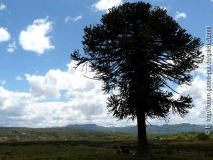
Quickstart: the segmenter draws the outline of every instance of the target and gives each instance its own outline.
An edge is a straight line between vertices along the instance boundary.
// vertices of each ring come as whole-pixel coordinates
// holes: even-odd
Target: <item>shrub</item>
[[[197,136],[193,134],[189,134],[186,136],[190,139],[193,139]]]
[[[181,134],[180,134],[176,136],[175,139],[185,139],[185,136]]]
[[[159,139],[160,139],[160,136],[158,135],[148,135],[148,137],[146,138],[151,139],[156,139],[154,138]]]
[[[197,139],[202,140],[204,141],[209,139],[209,136],[204,133],[198,133],[196,136]]]

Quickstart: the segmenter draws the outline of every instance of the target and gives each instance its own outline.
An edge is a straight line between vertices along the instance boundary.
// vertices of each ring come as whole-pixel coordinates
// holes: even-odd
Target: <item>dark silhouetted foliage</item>
[[[158,7],[153,7],[148,3],[139,2],[135,3],[128,3],[109,9],[109,13],[104,14],[101,20],[101,24],[91,25],[84,29],[85,34],[82,42],[85,55],[80,55],[79,50],[75,50],[71,55],[72,59],[78,61],[76,67],[82,64],[91,66],[92,71],[96,71],[95,79],[103,81],[103,91],[110,94],[107,104],[110,113],[120,120],[127,118],[134,120],[137,117],[138,127],[139,150],[147,150],[145,119],[152,118],[164,119],[168,117],[170,109],[174,112],[183,117],[189,112],[189,109],[193,107],[192,101],[192,97],[188,96],[181,96],[177,99],[173,98],[174,89],[167,84],[168,80],[179,85],[184,84],[190,85],[192,80],[192,76],[190,72],[196,69],[203,60],[200,49],[203,45],[199,38],[194,37],[186,32],[186,30],[181,28],[179,24],[171,17],[167,15],[167,11]],[[163,91],[164,86],[170,88],[172,92]],[[119,89],[119,94],[112,93],[113,89]]]
[[[197,139],[202,140],[204,141],[209,139],[209,136],[204,133],[198,133],[196,136]]]

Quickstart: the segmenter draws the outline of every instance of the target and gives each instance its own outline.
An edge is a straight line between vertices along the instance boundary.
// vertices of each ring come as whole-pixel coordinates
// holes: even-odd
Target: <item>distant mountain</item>
[[[205,125],[201,125],[184,123],[182,124],[173,124],[169,125],[167,124],[160,126],[157,125],[147,126],[147,134],[174,134],[192,132],[204,132],[205,130]],[[95,124],[69,124],[71,125],[67,125],[66,128],[73,127],[80,128],[85,130],[98,131],[114,131],[130,133],[137,134],[137,126],[116,127],[107,127],[99,126]],[[213,131],[213,129],[210,130]]]
[[[64,127],[69,127],[67,128],[72,127],[77,127],[87,130],[97,131],[102,130],[106,127],[99,126],[95,124],[71,124]]]
[[[113,124],[109,124],[111,125],[102,126],[105,127],[126,127],[124,126]]]
[[[186,123],[181,123],[183,124],[176,124],[170,125],[166,124],[161,126],[148,126],[147,129],[147,133],[150,134],[176,134],[180,133],[197,132],[204,132],[205,130],[205,125],[190,124]]]

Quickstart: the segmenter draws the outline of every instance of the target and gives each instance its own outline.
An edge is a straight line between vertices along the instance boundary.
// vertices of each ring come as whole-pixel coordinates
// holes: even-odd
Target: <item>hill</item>
[[[150,126],[149,124],[147,127],[147,134],[157,134],[161,135],[166,134],[177,134],[181,133],[196,132],[194,133],[200,132],[204,132],[205,130],[205,125],[182,123],[184,124],[166,124],[161,126],[155,125]],[[95,124],[72,124],[68,125],[64,128],[75,127],[80,128],[85,130],[98,131],[112,131],[123,132],[128,133],[137,134],[137,126],[116,127],[107,127],[99,126]]]

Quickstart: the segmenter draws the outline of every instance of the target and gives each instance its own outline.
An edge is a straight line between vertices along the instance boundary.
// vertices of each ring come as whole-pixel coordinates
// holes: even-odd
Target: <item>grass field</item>
[[[122,146],[127,148],[134,153],[137,149],[137,135],[127,133],[108,131],[90,131],[77,128],[58,128],[46,129],[48,128],[40,129],[24,128],[4,127],[0,127],[0,160],[134,160],[141,159],[145,160],[147,159],[126,155],[118,155],[114,154],[116,148]],[[205,139],[205,141],[199,140],[205,138],[206,134],[194,133],[183,133],[185,134],[155,135],[147,135],[149,145],[152,155],[151,160],[213,160],[213,138],[212,134]],[[197,136],[201,134],[201,137]]]
[[[119,132],[107,131],[90,131],[77,128],[74,127],[70,128],[50,128],[52,129],[44,128],[24,128],[16,127],[18,128],[12,127],[0,127],[0,142],[13,141],[17,141],[21,142],[28,141],[62,141],[67,139],[72,140],[94,140],[103,139],[107,140],[126,139],[137,139],[137,135],[132,134],[128,133]]]
[[[0,143],[0,159],[3,160],[130,160],[145,159],[126,155],[114,155],[115,147],[125,146],[129,148],[130,152],[136,151],[137,145],[137,140],[100,140],[96,141],[80,140],[73,140],[71,141],[60,141],[26,142],[14,142]],[[149,144],[152,154],[151,160],[213,160],[213,142],[210,140],[205,141],[193,140],[149,140]]]

